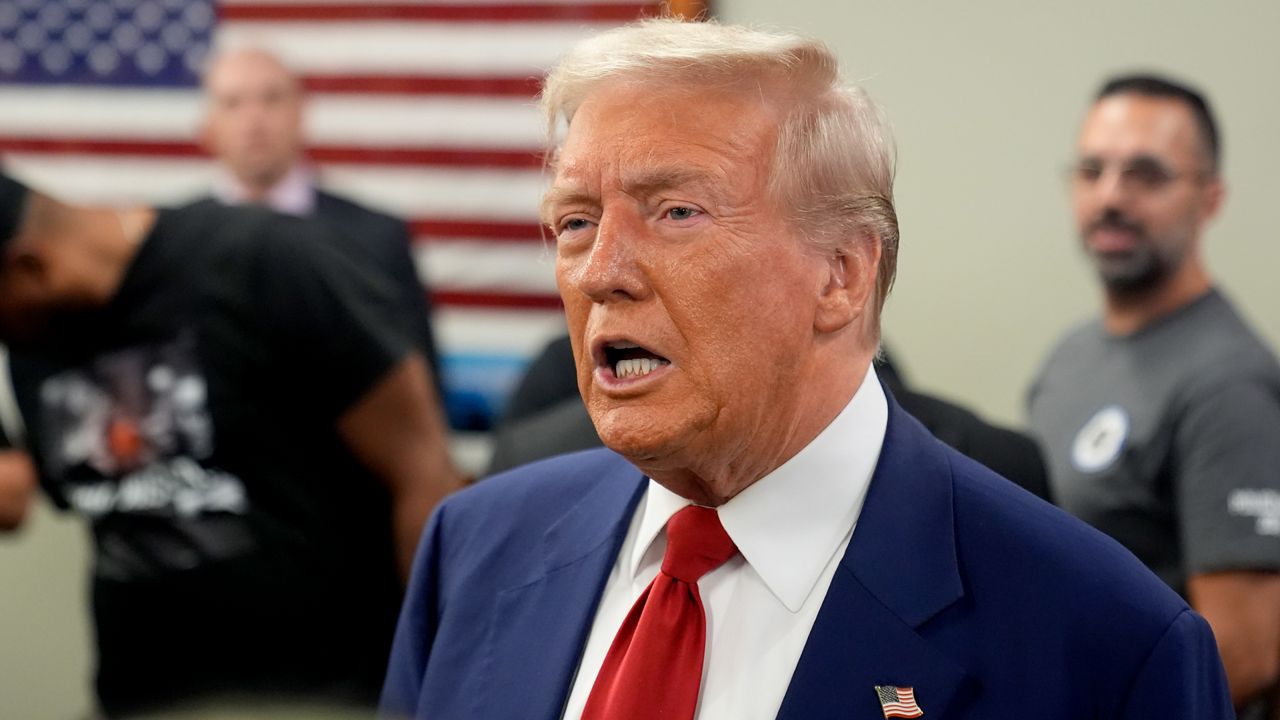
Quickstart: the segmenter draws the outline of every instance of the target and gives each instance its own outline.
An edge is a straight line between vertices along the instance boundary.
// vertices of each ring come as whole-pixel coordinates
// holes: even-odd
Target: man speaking
[[[584,400],[606,447],[517,469],[455,496],[438,508],[420,546],[382,697],[387,717],[522,718],[1229,718],[1231,711],[1212,635],[1205,622],[1118,545],[939,443],[885,395],[870,364],[878,345],[880,312],[895,272],[898,231],[892,196],[893,153],[886,123],[864,92],[840,82],[836,59],[816,40],[720,25],[659,19],[583,40],[549,76],[542,101],[551,125],[566,122],[542,216],[556,235],[557,270]]]

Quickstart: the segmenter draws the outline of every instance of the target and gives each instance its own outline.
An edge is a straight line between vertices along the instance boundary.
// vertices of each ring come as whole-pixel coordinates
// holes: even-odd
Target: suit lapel
[[[477,718],[560,718],[604,586],[645,486],[643,474],[614,455],[615,463],[596,480],[590,491],[548,530],[534,556],[542,563],[529,583],[500,592],[494,607],[483,670],[484,697],[479,698]]]
[[[912,687],[926,719],[945,717],[946,710],[965,683],[965,671],[937,650],[866,590],[853,575],[842,568],[835,577],[792,679],[778,716],[780,720],[810,720],[816,718],[848,718],[852,720],[874,720],[883,716],[874,688],[878,685]]]
[[[935,648],[917,632],[919,627],[963,596],[955,544],[951,470],[947,458],[934,438],[892,401],[884,446],[853,536],[830,587],[791,682],[778,717],[791,719],[836,717],[873,720],[884,717],[874,689],[878,684],[912,687],[926,718],[941,718],[968,681],[965,670]]]

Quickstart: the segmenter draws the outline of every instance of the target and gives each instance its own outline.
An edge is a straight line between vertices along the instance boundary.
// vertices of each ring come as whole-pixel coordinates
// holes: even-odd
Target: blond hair
[[[601,33],[578,43],[547,76],[540,102],[553,152],[561,119],[567,126],[582,103],[601,85],[628,82],[647,86],[664,83],[726,88],[761,94],[762,102],[773,103],[781,113],[771,169],[771,191],[792,216],[808,240],[824,251],[838,252],[852,241],[879,241],[881,253],[876,286],[877,318],[897,272],[898,225],[892,193],[895,151],[889,127],[881,111],[862,89],[841,80],[835,55],[820,41],[802,36],[706,22],[687,22],[672,18],[645,20]]]

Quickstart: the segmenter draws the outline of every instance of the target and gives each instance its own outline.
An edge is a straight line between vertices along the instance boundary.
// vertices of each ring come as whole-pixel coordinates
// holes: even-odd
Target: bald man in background
[[[219,163],[211,200],[229,205],[258,204],[286,214],[314,218],[350,240],[351,259],[364,269],[385,278],[391,284],[406,326],[413,328],[416,347],[426,357],[434,375],[439,369],[430,320],[429,296],[417,272],[411,253],[411,234],[402,220],[370,209],[319,188],[316,173],[306,160],[304,136],[305,95],[301,82],[277,57],[261,49],[243,49],[221,53],[212,60],[205,76],[206,110],[200,133],[201,144]]]

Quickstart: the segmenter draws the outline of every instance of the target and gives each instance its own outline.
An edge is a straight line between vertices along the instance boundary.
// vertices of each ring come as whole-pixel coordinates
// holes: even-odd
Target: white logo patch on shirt
[[[1117,405],[1113,405],[1103,408],[1087,421],[1076,436],[1072,446],[1071,454],[1073,465],[1082,473],[1093,473],[1107,468],[1118,458],[1128,436],[1130,428],[1129,416],[1123,408]]]
[[[1280,491],[1269,489],[1242,488],[1234,490],[1228,495],[1228,514],[1256,518],[1255,531],[1258,535],[1271,536],[1280,536]]]

